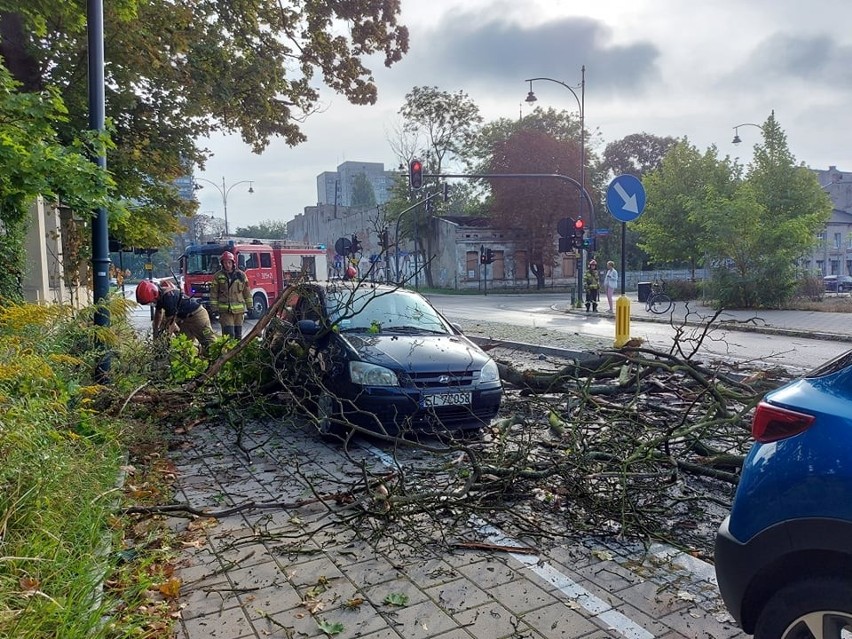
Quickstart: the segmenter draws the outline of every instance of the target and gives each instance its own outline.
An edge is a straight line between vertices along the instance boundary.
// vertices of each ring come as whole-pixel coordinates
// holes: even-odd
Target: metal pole
[[[223,175],[222,182],[222,191],[223,201],[224,219],[225,225],[224,234],[226,238],[229,237],[229,229],[227,207],[227,191],[225,185],[225,179]]]
[[[104,39],[103,0],[87,0],[88,51],[88,80],[89,128],[100,133],[105,127]],[[109,293],[109,270],[108,211],[103,207],[98,207],[92,223],[92,247],[93,291],[96,308],[94,318],[94,325],[102,327],[110,327],[110,316],[105,304]],[[106,377],[111,366],[109,354],[107,352],[98,363],[95,376],[102,379]],[[101,169],[106,169],[106,157],[104,152],[93,159]]]
[[[626,222],[622,222],[621,227],[621,295],[625,295],[626,263]]]

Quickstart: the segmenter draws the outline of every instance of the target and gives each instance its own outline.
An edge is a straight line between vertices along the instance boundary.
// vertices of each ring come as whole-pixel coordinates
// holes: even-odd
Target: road
[[[543,330],[578,334],[607,339],[615,337],[615,321],[612,315],[566,313],[564,296],[550,294],[526,294],[520,295],[459,296],[449,295],[430,295],[430,300],[450,319],[456,321],[469,321],[484,320]],[[816,339],[737,331],[719,327],[713,329],[703,343],[700,352],[704,357],[719,357],[743,361],[754,360],[806,369],[812,368],[833,358],[848,349],[848,345]],[[677,328],[666,323],[638,321],[631,318],[630,337],[643,339],[647,345],[667,351],[673,343]],[[688,325],[685,329],[685,337],[697,335],[702,329]],[[700,309],[705,316],[710,313],[710,309]],[[635,311],[635,303],[633,313],[644,313],[644,309]]]

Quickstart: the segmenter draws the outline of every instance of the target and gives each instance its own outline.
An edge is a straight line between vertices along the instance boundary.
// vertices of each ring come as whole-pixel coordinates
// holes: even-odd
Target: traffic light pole
[[[437,193],[428,194],[424,199],[417,202],[413,205],[401,211],[397,217],[395,228],[395,261],[396,283],[400,284],[399,255],[399,226],[401,219],[404,214],[416,209],[421,205],[440,195],[441,194]],[[417,242],[415,238],[415,260],[418,252]],[[415,278],[417,275],[417,266],[415,272]]]

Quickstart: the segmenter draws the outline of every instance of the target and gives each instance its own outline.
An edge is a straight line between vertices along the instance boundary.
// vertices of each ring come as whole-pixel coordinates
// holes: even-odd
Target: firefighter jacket
[[[231,273],[221,270],[214,274],[211,285],[210,298],[211,309],[215,312],[243,313],[252,306],[252,297],[246,274],[242,270],[234,269]]]
[[[597,269],[589,269],[584,273],[583,278],[583,282],[584,290],[587,291],[598,290],[600,286],[600,282],[599,275]]]

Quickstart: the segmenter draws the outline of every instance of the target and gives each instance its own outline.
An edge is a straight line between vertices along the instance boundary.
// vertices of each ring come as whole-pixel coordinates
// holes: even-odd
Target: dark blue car
[[[353,424],[383,434],[440,433],[478,430],[489,423],[499,410],[503,390],[496,362],[435,309],[426,298],[410,290],[372,283],[335,281],[327,284],[301,284],[290,292],[284,319],[288,328],[283,338],[292,344],[273,347],[280,353],[287,353],[294,343],[300,356],[289,361],[280,357],[281,367],[291,375],[287,381],[292,387],[294,383],[304,392],[304,407],[323,435],[333,435],[350,430]]]
[[[852,636],[852,350],[811,373],[768,394],[756,409],[751,427],[755,443],[747,456],[730,515],[718,530],[715,553],[716,573],[720,591],[729,611],[745,631],[761,639],[838,639]]]

